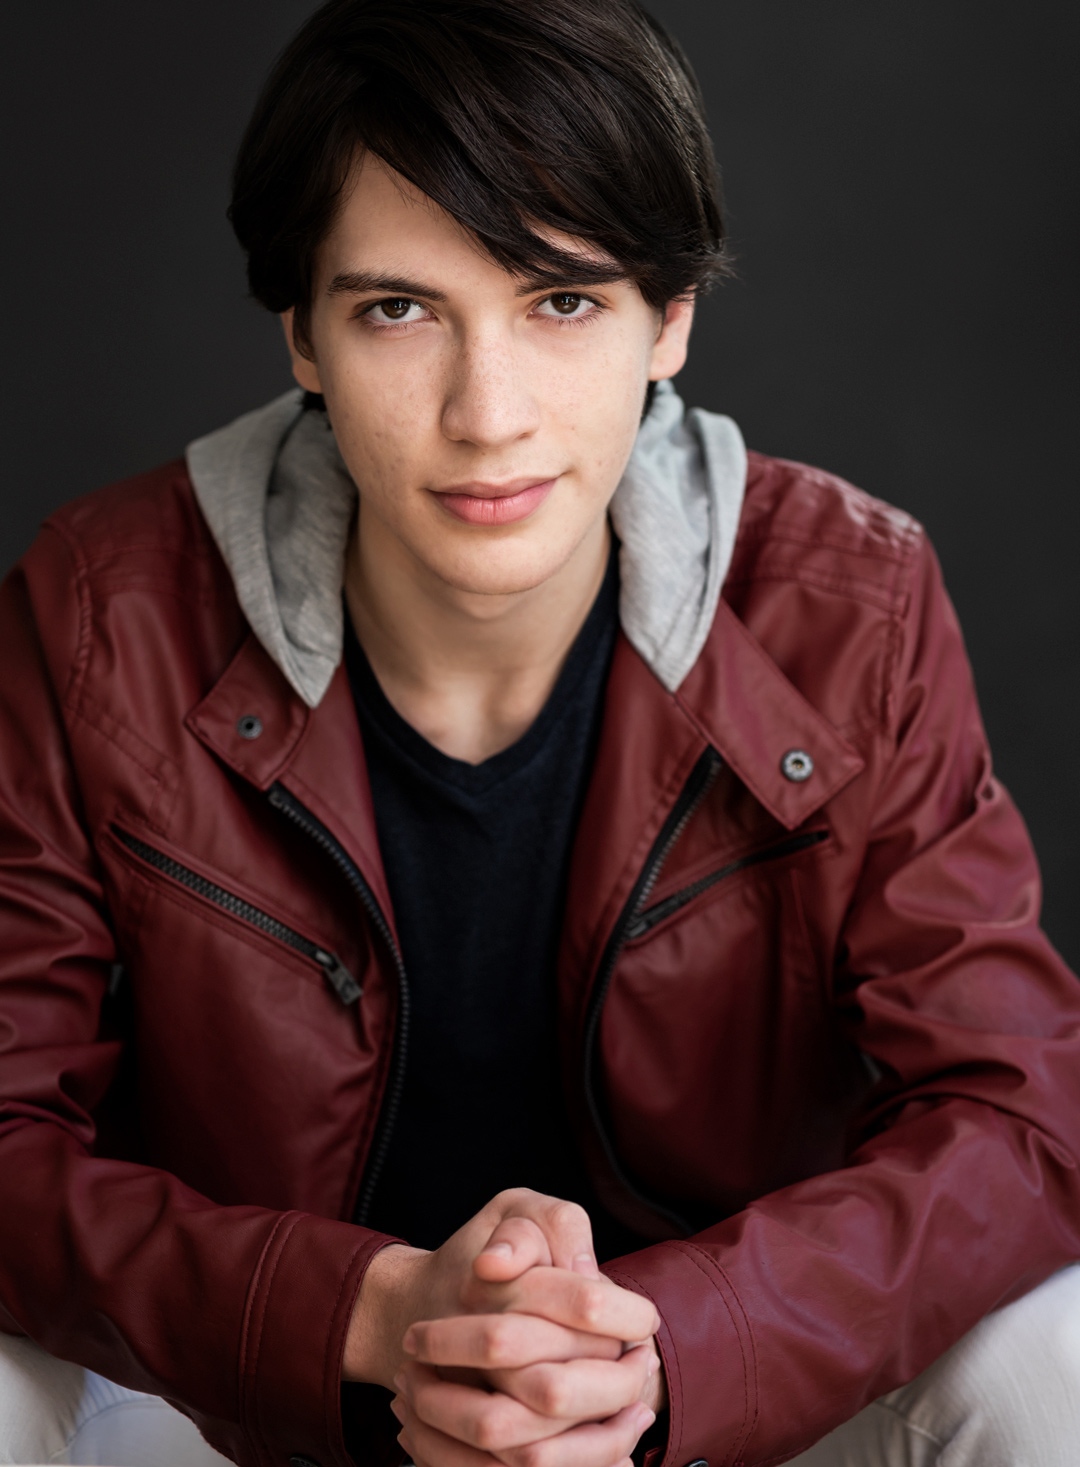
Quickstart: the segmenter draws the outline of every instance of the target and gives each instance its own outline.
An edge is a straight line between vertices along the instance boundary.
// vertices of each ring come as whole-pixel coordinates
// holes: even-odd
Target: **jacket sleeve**
[[[664,1319],[661,1342],[672,1404],[665,1464],[766,1464],[788,1460],[883,1393],[912,1379],[988,1313],[1080,1255],[1080,987],[1037,927],[1040,891],[1036,862],[1020,815],[994,777],[958,626],[930,549],[923,544],[898,638],[887,722],[864,789],[866,840],[860,875],[828,980],[834,1016],[881,1075],[853,1127],[846,1167],[779,1190],[690,1239],[657,1245],[611,1264],[610,1275],[653,1299]]]
[[[47,1350],[135,1389],[165,1396],[192,1416],[215,1447],[243,1464],[283,1464],[295,1453],[327,1466],[349,1463],[342,1436],[340,1366],[347,1328],[367,1263],[388,1238],[334,1220],[249,1206],[219,1206],[160,1170],[98,1154],[95,1118],[121,1063],[121,1043],[109,1033],[102,1005],[115,949],[94,854],[83,824],[65,731],[63,700],[82,653],[77,577],[58,536],[48,532],[0,590],[0,931],[0,1330],[31,1337]]]

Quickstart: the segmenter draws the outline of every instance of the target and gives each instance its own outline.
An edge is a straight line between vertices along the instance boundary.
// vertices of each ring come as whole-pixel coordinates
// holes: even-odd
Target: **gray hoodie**
[[[294,390],[188,446],[187,460],[197,499],[233,578],[239,602],[255,634],[301,698],[312,708],[319,703],[341,658],[343,639],[342,589],[346,546],[357,494],[324,413],[303,411],[301,392]],[[611,504],[611,522],[620,542],[620,621],[629,640],[665,687],[674,692],[694,665],[709,632],[732,553],[745,488],[746,454],[739,430],[731,419],[698,409],[688,412],[669,383],[661,383]]]

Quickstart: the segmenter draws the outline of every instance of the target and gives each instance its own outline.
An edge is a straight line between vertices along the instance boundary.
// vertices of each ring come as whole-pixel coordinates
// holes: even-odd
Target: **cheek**
[[[348,462],[375,488],[384,482],[398,478],[412,464],[430,458],[432,437],[438,435],[439,417],[435,374],[421,363],[404,360],[401,355],[389,371],[386,363],[376,364],[364,359],[336,361],[328,373],[325,394],[338,441]]]
[[[406,343],[404,348],[389,352],[345,356],[334,363],[333,379],[341,401],[350,412],[361,414],[375,424],[407,423],[432,412],[438,398],[439,371],[429,352],[409,351]]]
[[[554,405],[553,419],[577,445],[583,469],[605,480],[619,477],[633,446],[639,427],[648,384],[648,360],[636,340],[615,342],[582,364],[582,371],[568,375],[560,385],[559,402]]]

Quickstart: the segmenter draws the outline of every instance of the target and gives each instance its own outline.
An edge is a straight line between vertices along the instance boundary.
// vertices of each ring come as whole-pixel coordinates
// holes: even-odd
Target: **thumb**
[[[487,1243],[473,1264],[478,1277],[491,1282],[506,1282],[517,1278],[529,1268],[537,1264],[559,1268],[593,1277],[599,1276],[588,1213],[578,1204],[525,1189],[517,1189],[497,1197],[494,1205],[505,1208],[503,1216],[492,1232]]]
[[[519,1217],[504,1217],[494,1229],[484,1247],[474,1260],[473,1269],[477,1277],[487,1282],[501,1283],[514,1280],[536,1265],[551,1266],[553,1261],[546,1237],[541,1228],[531,1218]]]

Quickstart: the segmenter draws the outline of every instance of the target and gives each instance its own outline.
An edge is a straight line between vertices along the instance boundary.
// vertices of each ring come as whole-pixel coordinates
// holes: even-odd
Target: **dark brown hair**
[[[344,184],[358,151],[370,149],[468,228],[499,266],[557,285],[629,277],[656,308],[708,284],[724,270],[725,256],[718,183],[698,85],[681,49],[635,0],[332,0],[310,18],[275,64],[239,149],[229,216],[247,258],[251,294],[275,313],[296,306],[302,335],[310,302],[315,252],[333,224]],[[539,225],[591,242],[616,264],[585,263],[544,240]]]

